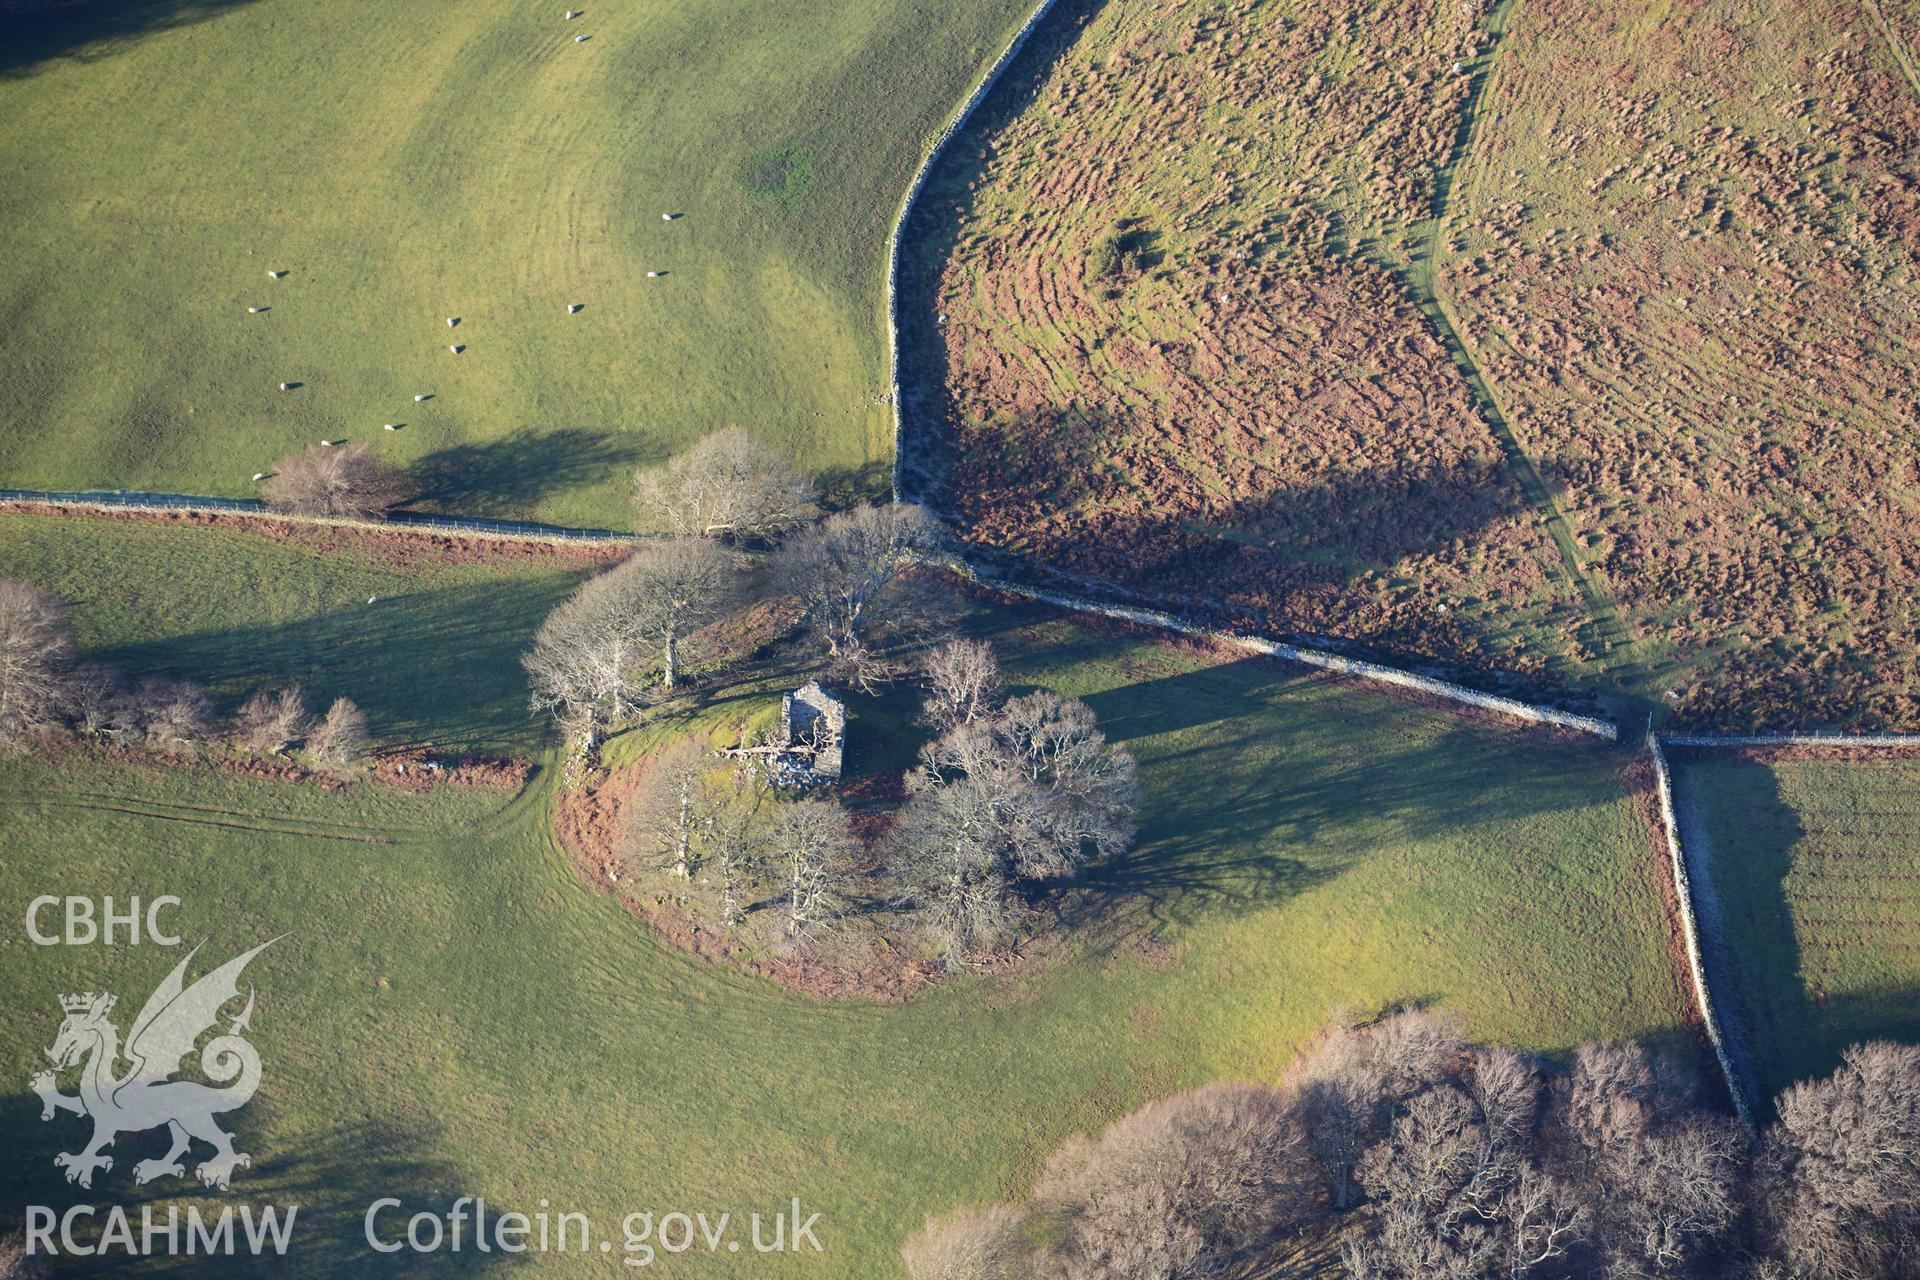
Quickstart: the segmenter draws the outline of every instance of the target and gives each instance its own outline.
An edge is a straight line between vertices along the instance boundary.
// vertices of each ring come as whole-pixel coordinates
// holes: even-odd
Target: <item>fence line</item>
[[[901,500],[904,421],[898,289],[900,257],[906,223],[941,154],[999,80],[1035,30],[1053,8],[1057,0],[1040,0],[994,63],[987,69],[971,94],[929,146],[904,197],[889,236],[886,287],[887,332],[889,344],[890,386],[894,425],[892,487],[896,500]]]
[[[551,526],[532,522],[400,512],[381,518],[359,518],[274,512],[257,500],[145,492],[95,491],[58,492],[0,489],[0,506],[51,505],[88,508],[102,511],[135,510],[232,515],[282,522],[384,531],[417,531],[449,533],[506,540],[589,545],[619,545],[638,540],[638,535],[605,530]]]
[[[1754,1117],[1741,1076],[1730,1054],[1708,982],[1693,899],[1692,880],[1674,803],[1670,771],[1659,737],[1649,729],[1646,740],[1656,774],[1658,798],[1697,1006],[1738,1116],[1747,1129],[1754,1129]]]

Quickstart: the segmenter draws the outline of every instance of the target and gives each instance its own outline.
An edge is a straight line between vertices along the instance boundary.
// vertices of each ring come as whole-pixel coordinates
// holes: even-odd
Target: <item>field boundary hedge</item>
[[[1670,769],[1659,736],[1650,730],[1645,741],[1654,766],[1659,803],[1677,903],[1697,1006],[1737,1115],[1750,1131],[1756,1126],[1742,1075],[1730,1052],[1708,979],[1694,899],[1689,863],[1676,810]]]
[[[889,236],[886,284],[887,335],[889,347],[890,398],[893,412],[892,489],[896,501],[901,500],[904,423],[898,282],[902,241],[907,221],[941,154],[1005,73],[1034,31],[1055,6],[1058,0],[1040,0],[993,64],[984,73],[971,94],[930,143],[900,205]]]

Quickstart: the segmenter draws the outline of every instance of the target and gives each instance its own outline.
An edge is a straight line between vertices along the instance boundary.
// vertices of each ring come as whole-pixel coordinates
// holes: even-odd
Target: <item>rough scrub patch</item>
[[[912,474],[979,544],[1167,599],[1222,600],[1239,619],[1478,665],[1540,670],[1564,651],[1578,614],[1546,540],[1470,390],[1403,280],[1409,231],[1432,208],[1436,178],[1458,141],[1470,77],[1454,68],[1482,48],[1480,5],[1449,0],[1189,4],[1114,0],[1091,15],[1073,8],[948,155],[908,229],[905,324]]]
[[[1914,584],[1920,577],[1920,381],[1920,101],[1871,5],[1848,0],[1685,0],[1648,12],[1599,0],[1526,0],[1518,8],[1444,234],[1439,288],[1458,312],[1466,341],[1505,403],[1515,431],[1562,497],[1586,550],[1645,637],[1685,721],[1705,726],[1912,726],[1920,717]],[[1882,4],[1890,22],[1911,28],[1910,5]]]

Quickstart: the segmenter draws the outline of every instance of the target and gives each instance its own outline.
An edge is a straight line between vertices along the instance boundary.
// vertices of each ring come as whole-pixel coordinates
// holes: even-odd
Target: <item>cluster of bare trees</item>
[[[844,809],[826,798],[778,797],[758,769],[721,759],[694,739],[682,739],[655,757],[628,813],[628,865],[632,872],[663,871],[692,890],[698,885],[712,896],[717,924],[730,931],[747,923],[749,908],[772,910],[775,940],[787,949],[803,950],[822,942],[853,906],[861,849]]]
[[[1132,757],[1107,742],[1087,704],[1043,691],[1006,699],[991,648],[983,642],[956,640],[934,651],[927,665],[926,717],[943,731],[921,750],[919,767],[908,779],[908,800],[891,842],[889,866],[901,885],[902,896],[940,941],[949,965],[1000,947],[1020,933],[1027,895],[1034,887],[1069,875],[1088,859],[1115,855],[1131,844],[1138,788]]]
[[[904,673],[904,667],[882,656],[880,640],[924,627],[929,615],[907,572],[918,556],[940,545],[941,527],[924,509],[907,503],[860,507],[819,519],[813,487],[780,452],[733,428],[707,437],[662,467],[639,474],[634,494],[642,526],[667,532],[661,541],[644,544],[613,569],[589,581],[550,615],[524,660],[532,683],[534,708],[553,712],[575,737],[591,745],[598,734],[677,686],[683,669],[682,647],[707,627],[749,603],[774,599],[792,601],[817,640],[832,674],[864,689]],[[771,551],[756,561],[742,552],[748,546]]]
[[[708,895],[716,922],[728,929],[745,924],[751,911],[773,909],[783,946],[808,947],[829,935],[850,912],[884,912],[926,934],[947,966],[959,966],[1017,940],[1031,915],[1027,899],[1087,860],[1123,851],[1132,838],[1137,785],[1131,757],[1107,743],[1087,705],[1043,691],[1008,699],[990,645],[957,639],[934,650],[925,663],[926,719],[942,730],[923,750],[898,821],[869,857],[843,807],[827,798],[782,795],[758,768],[727,761],[695,739],[681,739],[655,757],[627,812],[629,871],[664,874]]]
[[[261,757],[283,755],[297,746],[306,762],[325,769],[350,768],[365,755],[369,742],[363,715],[349,699],[336,699],[321,717],[312,716],[298,687],[256,694],[224,720],[211,694],[194,682],[157,676],[131,680],[109,666],[77,663],[73,630],[63,601],[29,584],[0,579],[0,750],[22,750],[36,743],[67,734],[178,755],[223,748]]]
[[[1587,1045],[1564,1071],[1501,1049],[1471,1049],[1447,1019],[1412,1012],[1333,1036],[1299,1063],[1285,1086],[1215,1085],[1154,1104],[1117,1122],[1095,1139],[1073,1139],[1051,1158],[1025,1206],[961,1212],[933,1222],[902,1251],[914,1280],[1136,1280],[1233,1274],[1322,1274],[1309,1244],[1337,1243],[1343,1271],[1355,1280],[1710,1277],[1749,1280],[1897,1280],[1920,1273],[1920,1048],[1877,1043],[1853,1047],[1834,1076],[1795,1087],[1780,1098],[1779,1119],[1756,1140],[1700,1103],[1680,1076],[1634,1045]]]

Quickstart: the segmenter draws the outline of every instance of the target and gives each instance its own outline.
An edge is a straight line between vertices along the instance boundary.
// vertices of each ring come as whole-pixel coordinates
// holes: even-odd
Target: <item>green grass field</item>
[[[821,1214],[825,1257],[758,1261],[764,1275],[893,1276],[896,1245],[930,1210],[1017,1194],[1063,1135],[1097,1126],[1150,1097],[1218,1076],[1273,1077],[1333,1009],[1425,1000],[1461,1010],[1475,1035],[1557,1053],[1595,1036],[1681,1037],[1684,1003],[1663,938],[1656,856],[1616,752],[1485,726],[1264,662],[1211,660],[1148,638],[1117,637],[1037,614],[998,611],[987,624],[1017,679],[1088,699],[1112,734],[1139,756],[1147,795],[1138,849],[1090,879],[1099,911],[1080,946],[1008,975],[964,978],[906,1005],[821,1004],[666,949],[575,874],[550,837],[550,773],[524,793],[345,791],[129,765],[0,764],[0,910],[18,921],[33,893],[181,895],[180,927],[215,961],[282,931],[291,935],[257,961],[257,1039],[270,1073],[240,1132],[257,1163],[234,1183],[238,1196],[307,1205],[296,1274],[364,1273],[359,1215],[381,1193],[440,1209],[461,1193],[532,1211],[543,1196],[608,1226],[633,1209],[771,1210],[796,1195]],[[58,1024],[57,993],[105,986],[136,1002],[178,957],[158,949],[32,948],[11,928],[0,942],[0,1078],[6,1078],[1,1206],[72,1200],[49,1159],[76,1139],[73,1123],[41,1125],[23,1084]],[[856,708],[856,735],[892,722],[882,708]],[[111,1196],[136,1198],[120,1164]],[[673,1274],[719,1271],[689,1256]]]
[[[404,563],[319,540],[281,541],[236,529],[0,512],[0,577],[28,580],[70,601],[84,658],[114,666],[133,678],[158,674],[205,683],[228,709],[259,689],[298,681],[315,702],[349,696],[367,713],[372,734],[388,742],[524,754],[539,749],[543,732],[527,710],[527,688],[517,660],[543,617],[576,583],[585,567],[553,556],[491,566],[436,564],[430,553]]]
[[[882,313],[885,232],[925,143],[1024,16],[1025,0],[698,5],[672,0],[590,6],[568,23],[560,6],[396,0],[372,6],[280,0],[90,0],[0,32],[0,297],[8,354],[0,366],[0,483],[17,487],[124,487],[246,496],[252,473],[319,438],[369,440],[394,460],[419,467],[432,506],[626,527],[627,472],[705,432],[736,423],[784,442],[839,484],[884,484],[890,445]]]
[[[1708,831],[1711,875],[1738,968],[1738,997],[1747,1016],[1756,1070],[1769,1097],[1790,1083],[1832,1071],[1844,1047],[1867,1038],[1920,1039],[1920,831],[1913,818],[1920,801],[1920,761],[1772,763],[1721,757],[1683,763],[1681,793],[1692,798]]]

